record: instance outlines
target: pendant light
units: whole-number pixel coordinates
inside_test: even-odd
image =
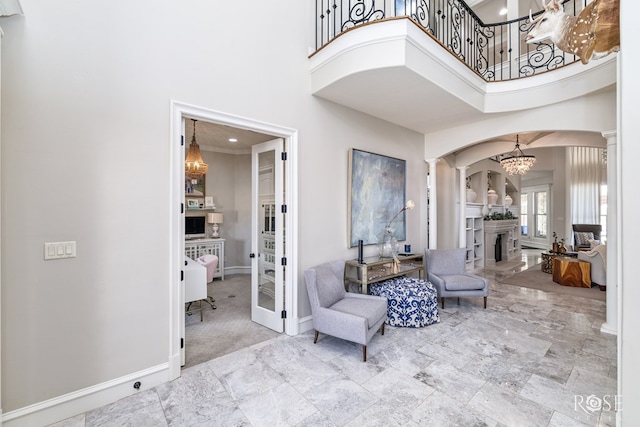
[[[207,173],[208,167],[207,163],[204,162],[198,145],[196,141],[196,119],[191,119],[193,122],[193,135],[185,162],[185,176],[191,179],[199,179]]]
[[[520,148],[518,136],[517,134],[515,149],[506,157],[499,161],[501,165],[510,175],[514,175],[518,174],[523,175],[527,173],[533,166],[536,160],[535,156],[531,155],[525,155]]]

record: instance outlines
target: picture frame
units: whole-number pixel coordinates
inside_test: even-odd
[[[186,201],[187,205],[187,209],[192,210],[196,209],[200,209],[200,201],[197,199],[187,199]]]
[[[206,174],[196,179],[185,177],[185,195],[191,197],[205,197],[205,192]]]
[[[399,159],[352,148],[349,152],[348,221],[348,247],[358,247],[358,241],[362,240],[364,245],[378,244],[381,240],[386,226],[405,205],[406,201],[406,160]],[[393,234],[399,242],[406,240],[406,233],[405,212],[402,212],[395,220],[392,225]]]
[[[213,201],[213,196],[205,196],[204,203],[204,207],[207,208],[215,208],[214,199]]]

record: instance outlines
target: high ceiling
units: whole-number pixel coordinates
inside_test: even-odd
[[[249,153],[253,145],[274,139],[272,135],[267,135],[223,125],[202,121],[198,121],[196,125],[196,140],[203,150],[216,151],[231,153]],[[500,9],[506,6],[507,2],[517,0],[468,0],[466,2],[484,23],[494,23],[507,21],[507,17],[499,14]],[[530,9],[535,13],[543,8],[536,0],[518,0],[519,15],[524,16],[528,14]],[[189,118],[185,123],[185,147],[191,142],[193,131],[193,122]],[[230,142],[229,138],[235,138],[238,142]],[[452,110],[450,114],[456,114]]]

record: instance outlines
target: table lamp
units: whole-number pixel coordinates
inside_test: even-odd
[[[208,213],[207,216],[207,222],[212,225],[212,238],[218,238],[220,237],[219,232],[219,224],[223,224],[223,214],[221,213]]]

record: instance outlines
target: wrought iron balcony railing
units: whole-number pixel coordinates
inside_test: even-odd
[[[463,0],[316,0],[316,51],[320,49],[345,32],[361,25],[390,18],[405,17],[411,20],[486,81],[501,81],[531,76],[555,69],[579,60],[577,56],[563,52],[550,41],[534,44],[526,44],[525,38],[532,25],[529,16],[497,24],[484,24]],[[589,0],[565,0],[563,4],[566,13],[578,15]],[[540,11],[533,15],[534,18],[544,12]]]

